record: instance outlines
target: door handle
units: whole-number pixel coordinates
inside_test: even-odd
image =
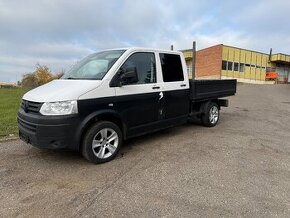
[[[182,84],[179,86],[184,87],[186,86],[186,84]]]
[[[160,87],[159,86],[156,86],[152,87],[152,89],[160,89]]]

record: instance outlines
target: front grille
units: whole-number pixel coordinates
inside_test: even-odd
[[[42,103],[35,102],[24,100],[22,100],[21,107],[26,113],[37,113],[39,112],[42,105]]]
[[[18,119],[19,125],[23,128],[30,131],[34,133],[36,133],[36,125],[30,123],[23,120],[19,118]]]

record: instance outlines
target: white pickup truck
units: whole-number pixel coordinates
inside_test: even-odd
[[[142,48],[131,48],[127,49],[120,49],[108,50],[89,55],[74,66],[61,78],[27,92],[24,96],[18,113],[19,133],[20,138],[26,142],[40,148],[52,149],[67,148],[80,151],[87,160],[96,163],[102,163],[112,160],[117,154],[124,140],[136,136],[185,123],[192,117],[199,117],[205,126],[211,127],[216,125],[219,119],[220,106],[228,106],[228,101],[220,98],[236,94],[236,80],[189,80],[185,60],[181,52]]]

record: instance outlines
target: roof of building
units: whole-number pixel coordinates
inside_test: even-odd
[[[281,53],[274,53],[276,54],[272,54],[272,62],[277,62],[290,64],[290,55],[285,54]],[[219,44],[212,46],[198,50],[199,51],[200,51],[212,48],[218,46],[223,46],[231,48],[244,50],[246,51],[253,52],[265,55],[269,55],[269,54],[253,50],[246,49],[233,46],[226,45],[222,44]],[[188,52],[192,52],[192,49],[184,49],[186,50],[182,50],[180,51],[184,53]],[[188,54],[187,57],[191,55],[189,54]]]

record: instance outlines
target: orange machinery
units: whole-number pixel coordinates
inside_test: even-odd
[[[266,78],[265,76],[266,80],[276,80],[278,77],[278,73],[274,72],[266,72]]]

